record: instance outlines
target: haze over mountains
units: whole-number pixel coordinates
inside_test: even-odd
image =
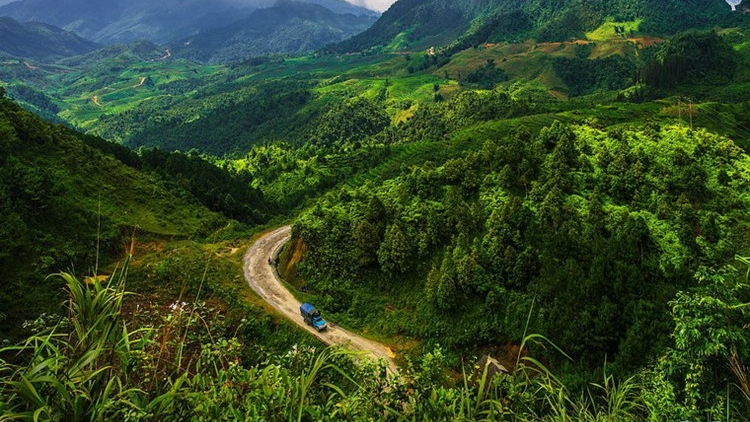
[[[209,62],[225,62],[247,57],[278,53],[301,53],[320,48],[327,44],[341,41],[365,30],[376,21],[376,16],[372,14],[357,15],[337,13],[333,10],[317,4],[284,1],[278,3],[272,7],[256,10],[247,17],[228,26],[206,31],[173,44],[172,51],[180,57]]]
[[[273,0],[218,0],[214,1],[194,0],[166,0],[155,2],[148,0],[114,0],[105,2],[98,0],[22,0],[0,7],[0,16],[9,16],[21,22],[36,21],[51,24],[76,33],[85,38],[104,44],[119,43],[145,39],[159,43],[178,40],[206,30],[226,26],[236,21],[247,17],[256,10],[272,6],[277,2]],[[306,3],[313,3],[324,7],[337,14],[349,14],[355,16],[377,16],[376,12],[365,8],[353,5],[342,0],[311,0]]]
[[[0,46],[0,51],[15,57],[19,57],[45,61],[63,57],[87,53],[99,47],[97,43],[81,38],[75,34],[47,24],[32,22],[22,24],[8,17],[0,17],[0,39],[3,40]]]

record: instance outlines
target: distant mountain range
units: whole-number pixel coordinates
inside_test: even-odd
[[[162,43],[183,39],[211,29],[224,27],[249,16],[256,10],[275,5],[275,0],[107,0],[21,0],[0,7],[0,16],[9,16],[21,22],[37,21],[57,26],[76,33],[80,36],[104,44],[122,43],[138,40],[149,40],[153,42]],[[339,0],[310,0],[306,2],[317,4],[337,14],[350,14],[354,16],[377,16],[376,12]]]
[[[8,17],[0,17],[0,52],[13,57],[24,58],[42,61],[50,61],[64,57],[87,53],[98,48],[98,44],[82,38],[72,33],[51,25],[39,23],[20,23]]]
[[[274,53],[299,53],[317,49],[327,44],[339,42],[367,29],[378,19],[375,14],[341,14],[323,6],[315,4],[290,1],[280,1],[275,6],[255,11],[246,18],[225,27],[207,31],[185,39],[173,45],[172,50],[176,56],[208,62],[225,62]]]

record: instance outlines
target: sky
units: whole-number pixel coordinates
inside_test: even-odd
[[[366,7],[370,9],[375,10],[382,12],[388,9],[396,0],[346,0],[350,3]]]

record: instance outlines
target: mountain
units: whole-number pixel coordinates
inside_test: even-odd
[[[465,47],[490,42],[522,40],[532,38],[541,41],[560,41],[585,37],[586,32],[592,31],[607,21],[624,22],[637,22],[638,31],[654,35],[669,34],[688,29],[709,28],[716,25],[731,26],[746,20],[742,13],[736,13],[724,0],[563,0],[555,1],[529,0],[467,0],[460,2],[448,0],[399,0],[368,30],[338,45],[334,50],[341,52],[360,51],[375,47],[393,50],[413,48],[426,48],[433,45],[454,45]]]
[[[106,45],[88,53],[62,59],[57,63],[68,66],[87,69],[89,72],[96,71],[98,66],[101,66],[103,62],[115,62],[119,61],[120,63],[136,61],[155,61],[162,57],[166,54],[164,49],[149,41],[138,41],[125,44],[120,44]]]
[[[377,12],[362,6],[355,5],[344,0],[295,0],[301,2],[315,4],[324,7],[337,14],[352,14],[358,16],[380,17],[380,13]],[[277,0],[277,3],[287,2],[290,0]]]
[[[226,26],[249,15],[257,9],[272,6],[275,0],[217,0],[213,1],[197,0],[164,0],[156,2],[148,0],[113,0],[105,2],[97,0],[22,0],[0,7],[0,16],[9,16],[22,22],[37,21],[59,26],[94,41],[107,44],[128,42],[145,39],[159,43],[167,42],[185,38],[210,29]],[[337,13],[350,13],[360,15],[377,15],[373,11],[346,3],[342,0],[312,0],[311,2],[327,8]]]
[[[154,2],[147,0],[113,0],[105,2],[96,0],[23,0],[0,7],[0,15],[6,15],[21,21],[38,21],[56,25],[98,42],[105,43],[119,43],[142,39],[146,39],[156,42],[163,42],[187,36],[212,27],[224,25],[239,17],[245,16],[257,8],[271,5],[273,0],[250,0],[243,2],[228,0],[207,1],[199,0],[165,0]]]
[[[0,52],[14,57],[31,59],[43,61],[50,61],[64,57],[72,56],[87,53],[99,47],[96,43],[82,38],[75,34],[51,25],[36,22],[20,23],[9,17],[0,17],[0,39],[4,41],[0,45]]]
[[[249,57],[277,53],[299,53],[316,49],[328,44],[338,42],[365,30],[375,22],[376,18],[375,14],[340,14],[321,5],[291,1],[280,1],[273,7],[257,10],[248,17],[226,27],[207,31],[183,40],[172,48],[176,56],[208,62],[223,62],[240,60]],[[340,6],[337,10],[347,10]]]

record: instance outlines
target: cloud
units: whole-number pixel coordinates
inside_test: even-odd
[[[396,0],[346,0],[353,4],[366,7],[370,9],[376,10],[382,12],[388,9]]]

